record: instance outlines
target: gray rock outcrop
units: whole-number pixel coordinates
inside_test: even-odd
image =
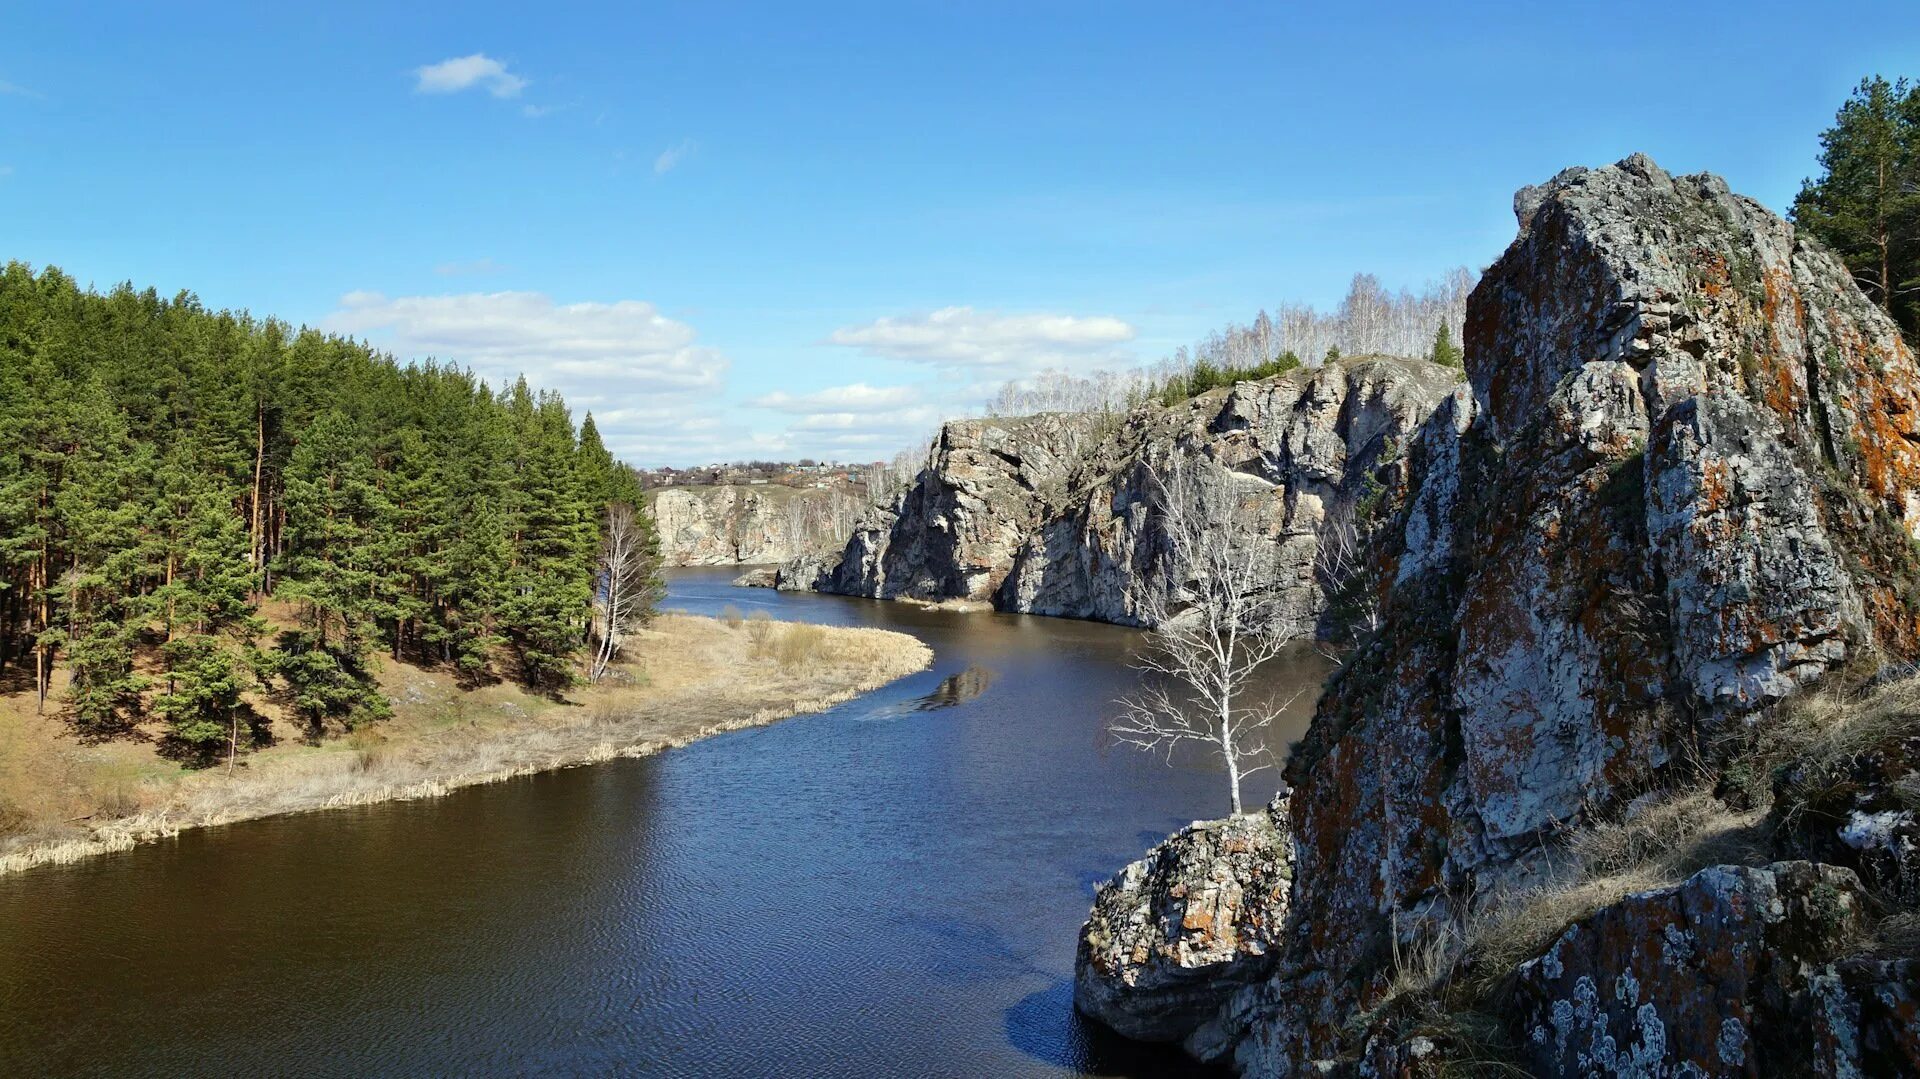
[[[1405,510],[1377,538],[1376,556],[1389,567],[1382,626],[1334,678],[1290,764],[1296,860],[1291,932],[1270,981],[1234,997],[1208,1046],[1251,1075],[1289,1075],[1363,1060],[1365,1029],[1353,1023],[1390,992],[1394,951],[1522,892],[1545,871],[1542,838],[1581,827],[1706,756],[1752,715],[1865,652],[1912,658],[1920,576],[1920,373],[1890,320],[1862,296],[1839,261],[1712,175],[1673,177],[1638,155],[1607,168],[1570,170],[1518,199],[1521,235],[1474,289],[1467,316],[1467,385],[1452,393],[1410,443]],[[1677,968],[1665,992],[1713,1011],[1711,988]],[[1652,1073],[1679,1073],[1668,1054]]]
[[[1097,890],[1092,911],[1081,932],[1075,972],[1075,1008],[1121,1033],[1140,1040],[1180,1041],[1214,1014],[1234,991],[1267,975],[1285,920],[1292,875],[1286,801],[1283,795],[1262,811],[1215,821],[1197,822],[1169,837]]]
[[[1904,964],[1837,961],[1853,943],[1867,899],[1852,871],[1798,860],[1761,867],[1718,866],[1702,870],[1679,886],[1632,896],[1568,927],[1544,954],[1518,969],[1515,992],[1523,1053],[1537,1074],[1631,1076],[1776,1074],[1832,1077],[1904,1072],[1895,1043],[1904,1035],[1897,1011],[1911,1012],[1914,985]]]
[[[780,586],[880,598],[986,600],[1001,610],[1142,625],[1150,592],[1165,592],[1182,571],[1166,564],[1166,543],[1150,501],[1154,473],[1175,456],[1222,465],[1231,482],[1205,489],[1206,512],[1225,513],[1229,499],[1254,510],[1263,541],[1272,545],[1279,615],[1311,627],[1327,605],[1317,561],[1328,531],[1379,505],[1402,483],[1404,448],[1435,405],[1458,383],[1459,372],[1423,361],[1376,357],[1351,359],[1211,391],[1171,406],[1150,403],[1124,415],[1045,415],[948,423],[940,432],[926,469],[893,504],[870,511],[837,556],[801,559],[782,567]]]

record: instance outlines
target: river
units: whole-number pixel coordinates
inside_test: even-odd
[[[1173,1075],[1190,1071],[1178,1054],[1125,1042],[1076,1019],[1069,1004],[1074,942],[1094,885],[1175,827],[1224,812],[1224,779],[1196,762],[1171,767],[1103,739],[1102,720],[1136,677],[1126,664],[1142,635],[1112,626],[1034,617],[925,611],[903,604],[731,588],[732,569],[674,571],[666,606],[702,613],[764,609],[777,618],[877,626],[916,634],[935,650],[933,668],[824,713],[728,734],[647,759],[616,761],[458,791],[444,798],[270,819],[205,830],[79,864],[0,877],[0,1075],[391,1075],[946,1076]],[[1307,651],[1283,657],[1279,680],[1304,691],[1275,742],[1299,736],[1324,664]],[[1269,773],[1254,777],[1249,801],[1271,794]]]

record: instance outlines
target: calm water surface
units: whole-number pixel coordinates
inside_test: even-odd
[[[462,791],[449,797],[237,824],[70,866],[0,878],[0,1075],[333,1076],[474,1074],[815,1075],[1166,1075],[1186,1072],[1178,1056],[1125,1042],[1078,1021],[1069,1006],[1074,940],[1094,885],[1176,826],[1223,811],[1223,781],[1200,766],[1169,768],[1101,740],[1108,704],[1135,680],[1125,664],[1140,635],[1117,627],[1042,618],[920,611],[900,604],[730,588],[732,569],[675,574],[667,605],[702,613],[765,608],[776,617],[901,629],[934,648],[934,668],[828,712],[715,738],[649,759],[611,762]],[[1302,654],[1280,676],[1290,685],[1317,684],[1322,665]],[[1302,696],[1290,735],[1302,730],[1311,692]]]

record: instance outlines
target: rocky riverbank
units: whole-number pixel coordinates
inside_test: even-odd
[[[1467,384],[1452,391],[1406,441],[1401,501],[1368,547],[1381,621],[1334,677],[1289,765],[1292,891],[1271,974],[1233,993],[1186,1045],[1251,1075],[1434,1075],[1477,1067],[1583,1075],[1910,1074],[1920,1069],[1917,790],[1920,786],[1920,683],[1896,677],[1920,655],[1920,372],[1896,329],[1829,252],[1713,175],[1673,176],[1638,155],[1603,169],[1571,169],[1514,199],[1521,234],[1473,291],[1467,318]]]
[[[246,755],[230,775],[223,766],[190,772],[154,756],[151,745],[84,746],[72,741],[51,718],[35,716],[25,695],[0,701],[0,822],[0,874],[122,850],[197,828],[289,813],[437,796],[456,789],[581,764],[652,754],[717,734],[828,708],[930,665],[932,652],[911,636],[882,630],[665,615],[630,644],[634,658],[599,685],[574,690],[563,701],[529,694],[510,684],[463,690],[446,674],[389,662],[381,676],[395,715],[375,728],[310,745],[294,738]]]

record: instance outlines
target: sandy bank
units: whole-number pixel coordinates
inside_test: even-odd
[[[930,665],[932,652],[913,637],[881,630],[668,615],[630,645],[634,659],[597,686],[580,688],[559,702],[504,685],[463,691],[448,673],[389,663],[381,679],[395,706],[393,720],[313,745],[292,739],[244,755],[230,776],[223,766],[191,771],[161,760],[148,744],[80,746],[57,718],[32,716],[29,698],[9,698],[0,722],[0,874],[117,851],[192,829],[282,814],[440,795],[462,787],[620,757],[644,756],[716,734],[828,708]]]

